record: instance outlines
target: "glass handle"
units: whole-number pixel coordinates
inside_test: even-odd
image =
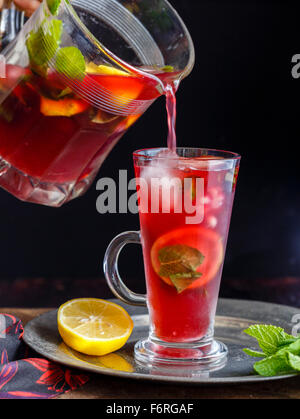
[[[121,278],[119,274],[118,267],[118,261],[119,255],[124,246],[128,244],[141,244],[140,232],[124,232],[114,238],[108,247],[105,254],[103,267],[106,280],[110,288],[114,295],[122,301],[128,304],[138,306],[146,306],[146,295],[134,293],[125,285]]]

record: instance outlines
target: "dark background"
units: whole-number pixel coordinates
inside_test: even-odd
[[[300,203],[299,190],[300,182],[298,150],[300,123],[300,79],[292,79],[292,55],[300,53],[299,7],[287,2],[171,0],[190,30],[196,48],[196,64],[192,73],[182,84],[178,92],[178,115],[177,130],[179,146],[198,146],[225,149],[241,153],[242,159],[225,263],[221,295],[228,297],[253,298],[299,305],[300,299]],[[86,295],[107,296],[108,292],[103,282],[102,259],[108,243],[119,232],[139,228],[138,216],[129,214],[101,215],[96,212],[96,200],[99,194],[94,184],[86,195],[58,209],[49,208],[20,202],[0,189],[0,304],[16,304],[25,305],[30,302],[12,298],[9,294],[18,290],[33,299],[38,285],[46,290],[36,305],[48,304],[47,293],[59,296],[57,302],[63,301],[65,297]],[[164,99],[160,98],[118,144],[107,159],[97,178],[109,176],[118,180],[119,169],[129,169],[129,176],[133,174],[131,154],[135,149],[165,145],[167,133]],[[120,270],[129,285],[141,292],[144,288],[141,248],[133,246],[122,253]],[[12,291],[7,287],[9,283],[16,284]]]

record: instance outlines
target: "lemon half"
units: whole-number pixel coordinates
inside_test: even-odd
[[[105,300],[93,298],[82,298],[68,301],[59,308],[57,318],[59,332],[65,344],[79,352],[89,355],[103,356],[119,349],[124,346],[131,334],[133,329],[133,321],[127,312],[121,306]]]

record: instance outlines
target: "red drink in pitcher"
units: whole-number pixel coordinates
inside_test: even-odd
[[[194,62],[194,47],[187,29],[175,10],[167,1],[150,1],[96,0],[92,2],[77,0],[71,4],[68,0],[51,1],[43,0],[40,6],[11,43],[1,52],[6,64],[5,78],[0,78],[0,185],[21,200],[57,207],[83,194],[90,186],[108,153],[131,125],[141,116],[158,97],[166,93],[164,88],[169,82],[177,86],[191,72]]]
[[[53,70],[43,77],[35,73],[29,68],[7,65],[5,79],[0,79],[0,155],[1,169],[0,185],[20,199],[57,206],[83,193],[93,180],[100,166],[112,148],[127,130],[141,115],[116,115],[94,107],[76,94],[64,84],[61,77]],[[111,67],[91,65],[87,71],[85,79],[79,83],[86,88],[91,81],[118,97],[128,97],[133,100],[152,101],[160,95],[153,80],[124,73]]]

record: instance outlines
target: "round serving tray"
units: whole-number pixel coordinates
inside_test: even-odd
[[[56,318],[58,310],[53,310],[35,318],[26,325],[24,335],[24,341],[39,354],[53,361],[72,367],[95,373],[135,379],[192,384],[227,384],[256,382],[281,379],[295,376],[293,374],[270,377],[264,377],[254,374],[253,369],[254,358],[248,356],[241,350],[246,347],[257,349],[254,339],[245,334],[243,330],[253,324],[261,323],[277,325],[283,328],[290,334],[293,326],[292,319],[295,314],[299,314],[300,309],[282,305],[243,300],[225,299],[219,299],[215,324],[215,337],[225,343],[229,350],[228,363],[221,369],[209,373],[193,368],[187,369],[160,367],[152,368],[142,367],[136,364],[133,353],[134,344],[137,340],[148,335],[149,325],[149,320],[146,308],[128,306],[118,301],[116,302],[123,306],[132,317],[135,325],[132,335],[126,345],[120,350],[112,354],[103,357],[87,356],[73,350],[64,344],[58,332]]]

